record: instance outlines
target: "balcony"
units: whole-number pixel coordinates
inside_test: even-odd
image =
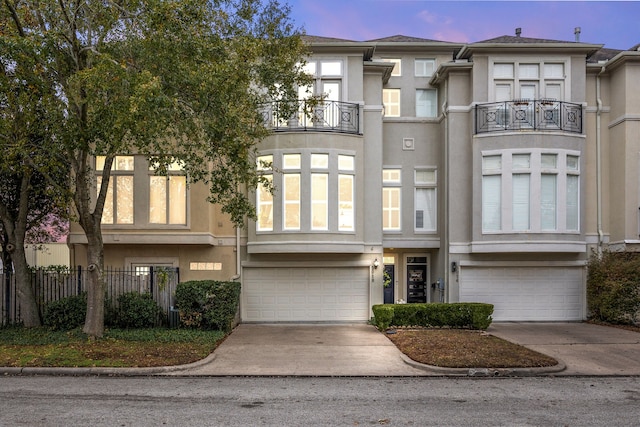
[[[360,108],[358,104],[336,101],[319,101],[296,100],[292,101],[276,101],[263,105],[261,112],[265,125],[276,132],[295,131],[316,131],[360,134],[359,123]]]
[[[475,106],[475,134],[494,132],[509,131],[557,131],[581,134],[583,129],[583,109],[581,104],[572,103],[546,99],[536,100],[523,99],[511,101],[479,104]]]

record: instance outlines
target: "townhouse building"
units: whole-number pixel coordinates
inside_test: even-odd
[[[245,229],[235,229],[217,206],[206,203],[207,189],[199,185],[186,186],[186,179],[177,168],[166,177],[155,176],[142,156],[117,157],[104,222],[105,264],[144,271],[151,266],[179,267],[181,279],[241,280],[242,288],[240,315],[243,322],[364,321],[371,317],[371,305],[380,303],[477,301],[495,304],[494,320],[578,321],[586,317],[586,262],[592,253],[606,249],[638,251],[640,228],[640,55],[638,47],[616,51],[599,44],[526,38],[518,34],[466,44],[396,36],[366,42],[306,36],[312,52],[306,66],[315,84],[299,90],[299,100],[276,101],[264,107],[265,124],[274,132],[258,145],[257,164],[260,172],[274,183],[274,194],[261,188],[248,190],[256,201],[258,221],[249,221]],[[73,264],[84,264],[86,240],[77,226],[72,226],[69,238]],[[295,102],[299,113],[282,116],[281,102]],[[325,94],[322,103],[306,106],[307,93]]]

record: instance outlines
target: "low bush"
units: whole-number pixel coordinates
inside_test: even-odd
[[[587,291],[588,317],[595,320],[617,324],[636,324],[640,319],[640,253],[620,252],[604,252],[601,257],[593,255],[588,264]]]
[[[44,325],[56,330],[71,330],[83,325],[86,317],[87,303],[86,292],[79,295],[67,297],[50,303],[45,307],[44,316]]]
[[[118,309],[116,310],[115,319],[116,326],[120,328],[150,328],[161,325],[161,320],[162,310],[149,293],[128,292],[120,295],[117,299],[118,303]]]
[[[443,327],[478,329],[484,330],[488,328],[492,321],[493,305],[481,303],[420,303],[416,304],[382,304],[373,306],[374,323],[381,331],[391,326]]]
[[[179,311],[180,325],[188,328],[215,329],[226,332],[232,329],[239,304],[240,290],[240,282],[223,282],[207,280],[201,281],[191,281],[179,283],[176,288],[175,297],[177,307]]]

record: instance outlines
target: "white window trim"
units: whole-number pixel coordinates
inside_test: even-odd
[[[436,167],[417,167],[414,172],[414,186],[415,184],[414,193],[414,232],[419,233],[432,234],[437,233],[438,225],[438,193],[437,189],[438,175]],[[432,189],[434,193],[434,201],[433,218],[434,228],[417,228],[417,195],[419,189]],[[424,171],[433,171],[435,177],[433,182],[424,182],[418,181],[417,173]]]
[[[560,83],[563,91],[563,98],[557,101],[571,101],[571,95],[570,91],[571,85],[571,61],[565,56],[546,56],[537,58],[529,57],[511,57],[491,58],[489,62],[488,83],[490,101],[496,101],[495,87],[497,83],[512,83],[512,98],[516,99],[520,98],[520,82],[536,82],[538,93],[546,88],[546,83]],[[538,78],[519,78],[518,68],[519,64],[539,64],[539,74]],[[511,78],[494,77],[494,67],[496,63],[509,63],[514,64],[514,76]],[[563,64],[564,70],[564,78],[551,77],[547,78],[544,74],[544,64]],[[541,94],[538,98],[544,98]]]
[[[502,164],[500,170],[483,171],[482,178],[489,175],[501,176],[501,192],[500,196],[501,214],[501,225],[500,230],[484,230],[484,219],[482,225],[482,234],[519,234],[524,233],[547,234],[579,234],[581,226],[580,221],[581,213],[580,180],[581,170],[572,170],[567,168],[566,163],[567,156],[577,156],[581,162],[581,153],[577,151],[557,149],[532,149],[499,150],[483,151],[480,157],[502,155]],[[529,230],[514,230],[512,221],[513,215],[513,208],[512,195],[513,183],[512,178],[514,174],[525,173],[523,169],[514,170],[512,166],[512,156],[518,154],[531,154],[531,164],[528,170],[530,177],[530,201],[529,205],[530,217]],[[542,229],[540,204],[541,196],[541,175],[547,173],[551,173],[549,169],[541,167],[540,156],[547,153],[557,155],[557,166],[553,173],[557,174],[556,230]],[[567,175],[578,176],[577,211],[577,229],[567,229]],[[481,194],[481,205],[484,212],[484,201]]]

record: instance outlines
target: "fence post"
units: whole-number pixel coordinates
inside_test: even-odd
[[[80,295],[82,292],[82,268],[83,267],[79,266],[77,268],[77,295]]]
[[[154,296],[154,268],[155,267],[151,266],[149,268],[149,288],[150,294],[153,299]]]
[[[5,285],[6,289],[5,296],[6,324],[9,325],[10,323],[10,308],[11,300],[10,296],[11,286],[11,274],[10,269],[5,267],[4,269]]]

